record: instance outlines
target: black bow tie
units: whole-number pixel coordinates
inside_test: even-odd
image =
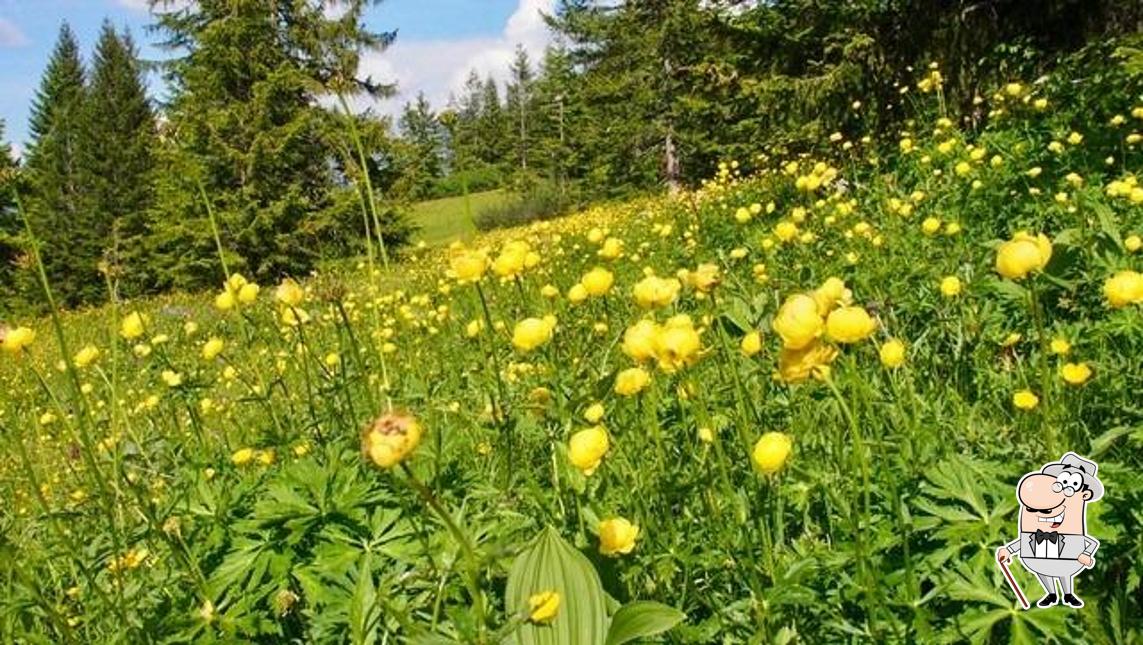
[[[1035,544],[1039,544],[1046,540],[1056,544],[1059,537],[1058,532],[1045,532],[1039,529],[1037,529],[1034,535]]]

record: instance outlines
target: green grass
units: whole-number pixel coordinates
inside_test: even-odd
[[[473,220],[483,209],[504,203],[511,197],[509,192],[502,190],[494,190],[468,195],[469,207],[466,212],[465,197],[461,196],[424,201],[414,204],[410,215],[411,219],[420,229],[414,236],[414,241],[422,241],[431,246],[442,245],[458,239],[469,239],[475,235]]]

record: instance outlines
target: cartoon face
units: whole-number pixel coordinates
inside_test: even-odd
[[[1032,473],[1025,476],[1019,483],[1017,492],[1021,507],[1019,523],[1021,532],[1053,531],[1065,534],[1085,534],[1084,516],[1086,503],[1094,494],[1085,484],[1083,472],[1075,469],[1065,468],[1057,474]]]

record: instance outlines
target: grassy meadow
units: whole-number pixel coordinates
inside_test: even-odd
[[[879,156],[861,133],[828,137],[820,153],[727,160],[697,189],[592,208],[568,217],[472,237],[454,198],[417,207],[426,247],[392,260],[373,244],[365,269],[260,286],[220,268],[218,292],[129,302],[12,324],[0,363],[0,634],[7,643],[140,642],[531,643],[1140,642],[1141,603],[1143,316],[1143,186],[1137,185],[1143,108],[1124,103],[1111,119],[1058,119],[1052,86],[1013,81],[981,100],[996,115],[984,129],[962,128],[942,116],[930,71],[915,94],[935,107]],[[995,563],[995,550],[1015,537],[1018,477],[1070,450],[1096,460],[1108,494],[1089,509],[1088,528],[1102,543],[1093,568],[1076,578],[1085,609],[1021,610]],[[1011,571],[1034,602],[1041,594],[1036,579],[1017,565]],[[502,194],[473,195],[473,211]]]
[[[492,190],[461,196],[422,201],[413,205],[410,212],[410,222],[419,228],[414,236],[415,240],[430,246],[436,246],[460,240],[469,241],[476,233],[474,221],[481,211],[493,206],[501,205],[510,199],[510,193],[502,190]]]

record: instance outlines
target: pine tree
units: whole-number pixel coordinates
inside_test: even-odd
[[[80,154],[86,205],[90,228],[104,244],[103,253],[115,268],[125,263],[134,265],[128,277],[128,292],[138,293],[144,287],[147,274],[144,242],[146,218],[154,199],[154,149],[157,144],[154,115],[148,99],[135,48],[129,34],[117,35],[109,22],[104,22],[93,59]]]
[[[480,159],[486,163],[503,167],[511,165],[507,157],[508,150],[507,143],[509,134],[497,83],[490,75],[484,79],[481,102],[481,111],[477,127],[477,139],[480,143]]]
[[[14,206],[13,191],[15,187],[17,166],[10,147],[5,138],[5,123],[0,119],[0,322],[4,321],[17,303],[18,285],[16,278],[17,264],[21,254],[19,241],[21,226]]]
[[[201,0],[176,11],[158,15],[159,30],[167,35],[167,46],[179,55],[166,67],[172,96],[163,130],[173,144],[162,151],[159,205],[151,238],[162,285],[191,286],[218,282],[220,274],[202,195],[212,203],[229,254],[229,268],[264,281],[286,274],[305,274],[319,258],[325,243],[361,217],[342,208],[357,201],[341,199],[334,175],[335,147],[344,147],[343,123],[320,106],[317,99],[330,91],[379,93],[386,88],[355,76],[361,51],[387,47],[394,34],[374,34],[362,28],[361,17],[368,0],[340,0],[338,16],[326,14],[327,3],[308,0]]]
[[[423,199],[430,196],[434,183],[442,174],[444,131],[423,92],[420,92],[413,103],[406,103],[399,121],[399,126],[402,137],[411,147],[411,156],[406,167],[408,190],[407,196],[413,199]]]
[[[71,305],[92,301],[102,293],[97,267],[99,239],[89,228],[83,195],[80,149],[85,97],[85,76],[75,36],[65,22],[61,27],[58,40],[35,97],[30,118],[31,143],[28,150],[26,165],[30,182],[29,214],[38,240],[48,277],[61,303]]]
[[[529,149],[528,133],[531,119],[534,74],[528,54],[519,44],[510,70],[510,80],[507,89],[507,110],[512,121],[512,138],[520,171],[525,173],[528,171]]]

